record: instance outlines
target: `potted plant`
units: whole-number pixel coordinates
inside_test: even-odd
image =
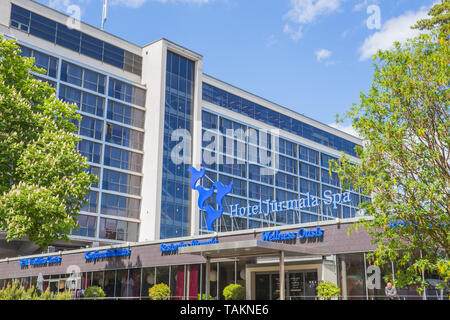
[[[106,295],[101,287],[97,286],[91,286],[87,288],[84,293],[84,297],[92,298],[105,297]]]
[[[245,289],[242,285],[238,284],[231,284],[227,286],[226,286],[223,291],[223,295],[225,298],[225,300],[244,300],[246,294]]]
[[[336,298],[340,296],[340,291],[339,287],[335,284],[329,281],[321,281],[318,285],[316,289],[317,289],[317,297],[321,300],[331,300],[332,298]]]
[[[149,289],[149,297],[153,300],[169,300],[171,294],[170,289],[165,283],[161,283],[155,285]]]

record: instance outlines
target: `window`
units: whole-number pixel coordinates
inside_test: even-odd
[[[203,128],[210,129],[217,129],[217,116],[208,112],[203,111],[202,114],[202,124]]]
[[[293,159],[288,158],[280,155],[279,158],[279,169],[285,171],[295,174],[297,174],[297,161]]]
[[[133,218],[139,219],[140,201],[141,200],[115,195],[103,193],[102,195],[101,210],[101,214],[119,216]]]
[[[60,85],[59,96],[60,99],[68,103],[73,104],[77,104],[80,108],[81,102],[81,91],[62,85]]]
[[[98,181],[100,181],[100,171],[101,169],[99,167],[89,166],[89,169],[86,171],[90,174],[95,175],[93,176],[97,177]],[[93,184],[92,183],[91,187],[96,188],[98,188],[98,182]]]
[[[11,26],[22,31],[29,32],[30,18],[30,11],[24,9],[13,4],[12,3],[11,18]]]
[[[106,169],[104,169],[103,174],[103,189],[110,190],[118,192],[131,194],[134,195],[140,195],[141,187],[141,177],[119,172]]]
[[[44,39],[53,43],[55,43],[56,29],[56,22],[32,12],[31,11],[30,30],[30,34],[34,35],[40,38]]]
[[[138,172],[142,172],[142,162],[143,158],[142,154],[140,154],[108,146],[105,146],[105,150],[104,163],[105,165],[127,170]]]
[[[71,234],[77,236],[91,237],[95,237],[96,235],[96,226],[97,218],[93,216],[81,215],[80,215],[76,217],[79,225],[79,230],[72,229],[72,230]]]
[[[256,165],[250,164],[249,165],[249,178],[253,180],[269,184],[273,184],[273,175],[265,174],[264,173],[264,168]]]
[[[104,94],[105,88],[105,76],[99,74],[89,70],[85,69],[84,70],[84,75],[83,88],[84,88]]]
[[[83,205],[81,209],[81,211],[90,212],[94,213],[97,212],[98,196],[98,192],[94,191],[90,191],[88,196],[87,197],[88,202],[87,205]]]
[[[308,162],[313,163],[318,165],[319,163],[319,154],[317,151],[301,146],[300,147],[300,153],[299,155],[301,160],[307,161]]]
[[[81,67],[63,61],[61,67],[61,80],[99,93],[104,94],[105,90],[105,76]]]
[[[145,90],[117,80],[110,78],[109,85],[109,96],[126,102],[138,105],[144,107],[145,105]]]
[[[60,24],[58,23],[57,31],[56,36],[56,44],[72,50],[78,52],[80,51],[80,46],[81,32],[75,29],[69,29],[66,25]]]
[[[82,96],[82,102],[81,109],[82,111],[96,115],[100,117],[103,117],[103,113],[104,99],[83,91]]]
[[[88,161],[91,162],[100,164],[101,152],[101,144],[92,142],[85,140],[80,140],[78,144],[78,150],[83,156],[87,157]]]
[[[81,87],[82,83],[82,80],[83,70],[81,67],[73,65],[74,64],[68,64],[67,62],[63,61],[61,67],[61,77],[60,75],[61,80]]]
[[[98,140],[102,140],[102,133],[103,121],[97,120],[96,119],[85,116],[83,116],[81,122],[77,123],[78,121],[74,120],[75,125],[76,124],[79,131],[78,132],[80,135],[96,139]]]
[[[130,125],[141,128],[144,128],[145,116],[145,112],[136,108],[131,107],[114,101],[108,100],[108,107],[107,118],[115,121]]]
[[[326,168],[329,168],[329,161],[332,160],[337,160],[337,158],[330,156],[329,156],[325,154],[321,154],[321,165]]]
[[[298,190],[298,177],[289,175],[279,172],[276,175],[276,186],[296,191]]]
[[[285,140],[280,138],[279,141],[279,152],[286,155],[297,158],[297,146],[296,144]]]
[[[100,218],[100,233],[99,237],[106,239],[136,242],[137,240],[138,224],[136,223],[119,220]]]
[[[326,170],[322,169],[322,182],[339,187],[340,185],[340,181],[336,172],[331,172],[331,176],[329,170]]]
[[[56,78],[57,70],[57,59],[40,52],[21,46],[20,45],[21,52],[21,56],[26,57],[33,57],[35,60],[35,66],[46,71],[45,75],[54,78]]]
[[[300,175],[303,177],[320,181],[319,168],[312,165],[307,164],[302,162],[300,162]]]
[[[247,184],[245,180],[241,180],[236,178],[228,177],[229,176],[219,175],[219,180],[224,186],[228,186],[231,182],[233,183],[233,187],[231,191],[232,194],[243,196],[245,197],[247,194]]]
[[[109,123],[107,123],[106,141],[112,143],[138,150],[143,150],[143,140],[144,136],[143,132],[141,132],[131,129],[123,127]]]

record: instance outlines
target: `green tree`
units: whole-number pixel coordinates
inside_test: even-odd
[[[76,217],[89,191],[90,185],[97,180],[94,176],[86,173],[88,166],[85,157],[76,151],[76,145],[80,139],[74,136],[77,127],[71,121],[80,121],[80,116],[76,114],[77,106],[64,103],[56,98],[55,91],[49,84],[36,80],[30,72],[42,73],[42,70],[34,66],[34,59],[19,56],[19,48],[15,41],[3,39],[0,35],[0,208],[0,230],[7,230],[7,240],[26,238],[42,247],[46,247],[55,240],[60,239],[67,241],[70,230],[78,228]]]
[[[431,9],[428,14],[431,18],[419,20],[413,28],[416,28],[422,30],[431,30],[437,27],[442,27],[446,26],[448,31],[448,26],[450,22],[450,0],[443,0],[439,3],[435,4]]]
[[[355,129],[364,141],[364,148],[356,148],[361,163],[354,165],[346,155],[333,163],[333,168],[345,183],[345,187],[361,188],[365,196],[370,196],[373,201],[361,203],[360,207],[366,216],[371,216],[353,227],[365,226],[378,248],[370,256],[379,266],[389,260],[397,263],[395,282],[397,287],[421,283],[423,272],[438,273],[445,282],[449,282],[450,272],[450,217],[449,185],[450,179],[450,162],[449,81],[450,71],[449,36],[444,27],[438,27],[429,34],[423,34],[402,44],[396,42],[393,50],[381,51],[375,56],[374,77],[369,93],[360,93],[360,103],[354,105],[344,118],[350,118]]]

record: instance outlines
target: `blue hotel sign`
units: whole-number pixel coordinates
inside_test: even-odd
[[[48,256],[46,257],[41,257],[25,259],[20,260],[19,264],[21,267],[30,266],[46,265],[49,264],[59,263],[62,261],[62,257],[58,256]]]
[[[262,232],[262,239],[265,241],[274,241],[293,240],[297,238],[301,240],[311,238],[321,238],[324,234],[324,230],[316,226],[316,229],[312,230],[304,229],[306,228],[301,228],[296,232],[281,233],[279,230],[266,232]]]
[[[220,241],[214,238],[210,238],[212,239],[208,241],[203,241],[193,240],[190,242],[182,242],[175,244],[169,244],[161,243],[160,247],[160,251],[163,252],[167,252],[178,251],[178,248],[183,247],[194,246],[210,244],[216,244]]]
[[[127,256],[131,255],[131,250],[129,249],[122,249],[116,248],[114,249],[110,249],[103,251],[98,251],[98,250],[91,252],[89,251],[85,253],[84,258],[87,262],[91,260],[95,261],[98,259],[106,258],[123,256]]]

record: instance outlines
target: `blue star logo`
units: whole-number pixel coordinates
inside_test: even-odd
[[[194,168],[195,167],[191,167],[187,170],[191,173],[190,184],[191,189],[198,191],[199,195],[198,201],[198,205],[200,209],[206,211],[206,224],[209,231],[214,231],[213,226],[214,221],[218,219],[223,213],[223,208],[222,201],[225,196],[232,191],[233,184],[231,183],[227,186],[225,186],[219,181],[214,182],[211,189],[206,189],[199,185],[196,185],[198,181],[205,175],[205,169],[203,168],[199,171]],[[218,206],[218,210],[214,210],[210,205],[204,206],[205,201],[209,198],[214,194],[214,189],[218,190],[217,191],[215,200]]]

